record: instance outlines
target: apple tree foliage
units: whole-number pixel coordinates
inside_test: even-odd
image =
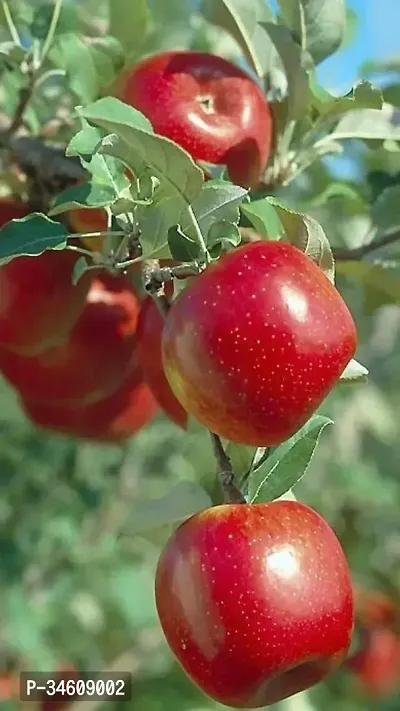
[[[269,449],[224,443],[239,485],[242,481],[248,502],[295,496],[316,507],[337,529],[357,583],[386,591],[400,607],[400,547],[398,529],[400,498],[398,416],[400,404],[400,97],[399,62],[369,63],[359,68],[359,80],[341,97],[320,84],[318,65],[353,41],[358,20],[342,0],[280,0],[271,7],[262,0],[208,0],[194,3],[174,0],[4,0],[0,4],[0,197],[13,193],[33,201],[33,213],[0,229],[0,262],[70,245],[72,236],[67,217],[72,208],[103,208],[109,220],[101,256],[83,248],[74,276],[76,281],[102,261],[109,269],[122,271],[134,260],[173,258],[193,267],[238,245],[246,232],[256,231],[265,239],[286,238],[313,258],[336,284],[354,313],[359,335],[358,361],[351,361],[338,386],[308,423],[286,443]],[[1,582],[0,675],[24,669],[53,670],[68,661],[80,668],[122,668],[126,662],[135,675],[132,708],[204,711],[219,708],[192,687],[169,656],[157,623],[152,595],[154,570],[159,551],[175,523],[221,499],[207,433],[193,422],[184,434],[163,416],[124,446],[100,446],[40,433],[23,418],[13,392],[3,383],[0,416],[0,460]],[[175,47],[213,52],[245,67],[265,91],[274,113],[274,147],[260,185],[251,192],[231,183],[222,167],[208,166],[213,178],[205,183],[202,170],[180,146],[156,134],[146,116],[112,96],[112,88],[122,72],[150,53]],[[283,702],[282,708],[357,711],[376,707],[345,669],[295,702]],[[395,711],[400,702],[399,692],[379,702],[381,711]],[[130,258],[125,244],[134,235],[140,239],[141,255]],[[4,697],[9,709],[19,708],[16,702]]]

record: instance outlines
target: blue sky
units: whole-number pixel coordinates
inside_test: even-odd
[[[323,84],[332,90],[345,91],[351,87],[358,75],[358,68],[366,59],[383,59],[400,55],[400,0],[348,0],[348,4],[357,12],[359,20],[357,34],[350,46],[327,60],[320,66],[319,74]]]

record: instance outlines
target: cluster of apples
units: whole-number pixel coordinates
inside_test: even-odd
[[[188,417],[170,391],[161,365],[161,334],[163,321],[150,297],[143,301],[135,291],[128,276],[112,275],[104,270],[89,272],[73,285],[72,276],[77,254],[67,250],[54,250],[36,257],[20,256],[0,268],[0,370],[7,381],[18,391],[23,409],[33,422],[40,427],[80,438],[103,442],[121,441],[130,437],[153,419],[159,406],[166,408],[171,419],[184,428]],[[28,207],[11,200],[3,200],[0,204],[0,226],[12,219],[25,216]]]
[[[159,558],[155,585],[157,609],[166,639],[187,674],[204,692],[221,703],[236,708],[254,708],[272,704],[318,682],[344,660],[349,647],[353,625],[353,593],[348,567],[342,548],[330,526],[313,510],[297,501],[276,501],[265,504],[228,504],[200,512],[178,527]],[[172,301],[162,332],[162,362],[170,388],[186,412],[218,436],[240,443],[262,447],[282,443],[305,423],[333,387],[356,350],[356,329],[348,308],[331,282],[310,258],[288,243],[259,241],[239,247],[212,264]],[[271,150],[272,123],[270,109],[262,91],[246,74],[221,58],[195,52],[167,52],[146,59],[125,77],[119,96],[145,114],[157,132],[179,143],[195,160],[226,165],[233,181],[244,186],[256,186]]]
[[[0,334],[0,369],[19,391],[26,411],[39,424],[93,438],[93,429],[99,421],[109,440],[126,436],[132,408],[142,424],[151,417],[156,406],[147,384],[171,417],[184,426],[188,413],[215,434],[235,442],[262,447],[283,443],[306,422],[331,390],[356,350],[356,328],[345,302],[318,266],[306,255],[288,243],[260,241],[241,246],[212,263],[174,299],[164,322],[151,301],[140,304],[125,277],[95,276],[88,286],[84,277],[77,290],[67,278],[64,299],[71,314],[63,319],[61,304],[52,309],[53,287],[49,286],[40,308],[44,350],[36,337],[14,343]],[[297,501],[276,501],[265,504],[226,504],[196,514],[175,531],[161,555],[156,574],[156,602],[161,624],[171,649],[192,680],[217,701],[236,708],[253,708],[272,704],[320,681],[346,657],[353,629],[353,594],[348,566],[342,548],[332,529],[315,511]],[[246,187],[257,184],[271,149],[271,112],[262,91],[245,73],[219,57],[195,52],[167,52],[144,60],[125,76],[120,88],[120,97],[147,115],[155,130],[180,144],[195,160],[226,165],[233,181]],[[34,304],[38,297],[24,288],[15,317],[15,332],[20,334],[22,317],[35,332]],[[55,274],[55,265],[72,258],[68,253],[55,253],[27,261],[53,260],[54,266],[44,270],[43,284]],[[29,316],[20,316],[23,301],[29,300]],[[26,258],[18,258],[1,270],[14,269]],[[49,308],[54,316],[49,344]],[[4,321],[11,319],[3,305]],[[148,362],[157,357],[153,371]],[[14,275],[12,290],[19,282]]]

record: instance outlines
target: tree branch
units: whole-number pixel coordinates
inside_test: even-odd
[[[10,149],[14,159],[22,170],[29,177],[33,179],[38,179],[44,182],[49,182],[57,178],[61,181],[74,183],[86,177],[87,173],[81,165],[79,159],[70,157],[66,157],[64,148],[58,148],[44,144],[42,140],[32,137],[23,136],[12,138],[9,144]]]
[[[24,117],[25,111],[32,97],[35,84],[35,75],[32,68],[29,68],[28,73],[28,84],[20,90],[18,104],[11,123],[6,132],[6,140],[11,138],[19,129],[22,126]]]
[[[217,461],[217,471],[225,502],[228,503],[246,503],[246,500],[240,491],[236,486],[234,482],[234,474],[230,458],[227,455],[223,448],[220,438],[214,433],[210,432],[213,447],[214,455]]]
[[[354,261],[359,260],[371,253],[385,247],[395,243],[395,242],[400,241],[400,229],[399,231],[384,235],[380,238],[359,247],[353,249],[347,248],[333,248],[333,254],[336,261]]]

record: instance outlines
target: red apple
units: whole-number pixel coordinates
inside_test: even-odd
[[[21,354],[28,355],[35,355],[45,349],[63,342],[83,309],[89,286],[88,279],[81,279],[75,287],[72,282],[73,269],[77,259],[76,254],[66,250],[49,250],[38,256],[19,256],[0,267],[0,345]],[[28,214],[27,206],[10,200],[0,200],[0,228],[12,219],[24,217]]]
[[[400,612],[393,600],[384,593],[376,590],[369,590],[360,586],[356,586],[355,591],[356,609],[357,619],[363,627],[385,626],[394,629],[400,626]]]
[[[19,693],[19,677],[11,672],[2,672],[0,675],[0,702],[10,702],[11,700],[15,701],[18,697]]]
[[[156,132],[173,140],[190,153],[194,159],[228,166],[232,181],[247,187],[256,185],[267,162],[271,147],[272,125],[272,115],[265,97],[258,85],[243,71],[229,61],[211,54],[191,51],[169,51],[149,57],[130,70],[118,92],[122,100],[135,107],[147,116]]]
[[[262,241],[245,245],[225,255],[192,281],[173,303],[164,326],[162,346],[164,370],[174,393],[186,411],[213,432],[230,440],[257,446],[276,445],[287,439],[303,425],[318,407],[336,382],[354,353],[356,345],[356,329],[350,313],[339,293],[322,271],[309,257],[288,243]]]
[[[353,598],[348,566],[341,546],[333,531],[319,514],[300,502],[278,501],[266,504],[229,504],[215,507],[196,514],[181,525],[171,537],[159,559],[155,583],[156,605],[164,633],[172,650],[189,677],[207,694],[219,702],[235,708],[257,708],[275,703],[320,681],[343,661],[350,644],[353,625]]]
[[[140,312],[137,331],[137,352],[139,361],[143,371],[146,382],[152,391],[160,406],[172,421],[184,429],[187,427],[187,414],[174,395],[165,376],[162,363],[161,346],[161,339],[164,320],[152,298],[148,297],[144,302]]]
[[[360,586],[355,586],[356,620],[360,635],[360,642],[358,650],[346,661],[346,667],[353,672],[359,685],[367,696],[377,698],[383,698],[391,695],[400,685],[400,613],[394,601],[384,593],[376,590],[369,590]]]
[[[346,665],[355,675],[360,686],[369,697],[380,698],[391,696],[396,689],[400,687],[400,636],[390,629],[379,625],[363,630],[363,640],[361,649],[347,661]]]
[[[21,403],[27,415],[35,425],[41,428],[73,437],[101,442],[116,442],[128,439],[153,420],[157,411],[157,403],[147,385],[138,374],[138,370],[134,369],[117,391],[98,402],[90,404],[65,405],[58,403],[49,403],[23,399]]]
[[[68,218],[72,231],[78,233],[85,233],[107,231],[107,217],[106,212],[102,209],[93,209],[77,208],[68,213]],[[85,248],[93,251],[102,252],[104,241],[104,237],[99,237],[85,238],[83,235],[80,239]]]
[[[132,361],[137,364],[136,345],[136,332],[140,303],[127,278],[122,276],[114,276],[104,273],[101,277],[95,278],[92,283],[87,298],[86,305],[67,342],[63,345],[46,350],[35,357],[24,357],[4,350],[0,352],[0,370],[12,385],[19,390],[22,397],[39,401],[90,402],[98,401],[116,390],[133,368]]]

